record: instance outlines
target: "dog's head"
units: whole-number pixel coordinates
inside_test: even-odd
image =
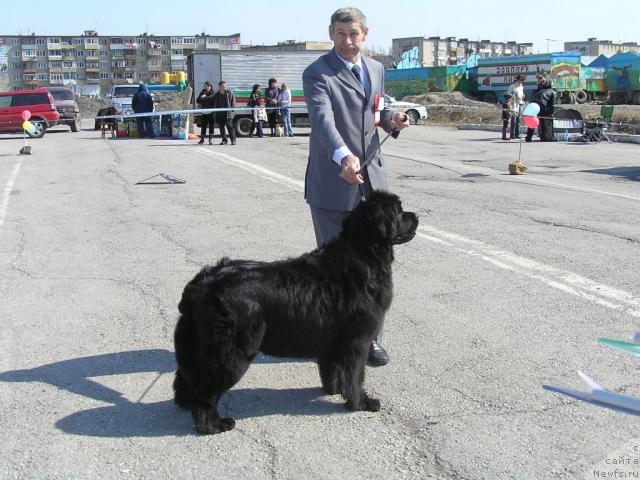
[[[414,238],[418,224],[418,219],[414,212],[403,212],[401,202],[398,196],[384,191],[373,191],[358,207],[348,214],[343,223],[343,236],[352,240],[359,244],[385,244],[389,245],[406,243]]]

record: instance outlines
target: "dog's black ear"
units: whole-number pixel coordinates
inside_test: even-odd
[[[343,229],[344,235],[354,240],[359,244],[364,243],[387,243],[396,236],[401,212],[400,202],[397,196],[386,192],[373,192],[370,196],[348,215],[343,223]]]

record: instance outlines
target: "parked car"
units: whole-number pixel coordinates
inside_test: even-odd
[[[407,115],[411,124],[417,124],[421,120],[427,120],[427,111],[425,106],[410,102],[399,101],[389,95],[385,95],[385,106],[389,108],[393,112],[399,111]]]
[[[124,114],[133,113],[132,104],[132,100],[139,87],[138,84],[126,84],[122,85],[113,85],[111,92],[107,96],[107,108],[112,107],[116,108],[117,114]]]
[[[79,132],[80,118],[79,107],[76,101],[74,92],[70,89],[65,87],[48,87],[49,92],[52,94],[56,108],[60,116],[58,124],[68,125],[71,129],[72,132]]]
[[[24,110],[29,110],[31,114],[30,122],[36,127],[36,132],[28,136],[35,138],[40,138],[44,136],[48,128],[57,124],[61,116],[56,109],[53,97],[47,88],[43,87],[32,90],[21,90],[4,92],[0,92],[0,132],[23,132],[22,128],[23,120],[21,115]]]

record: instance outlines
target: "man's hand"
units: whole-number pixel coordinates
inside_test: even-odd
[[[341,170],[340,177],[341,177],[350,184],[361,184],[365,182],[360,171],[360,162],[357,156],[352,155],[348,155],[343,158],[341,162]]]
[[[406,114],[399,112],[395,112],[392,117],[391,121],[391,125],[392,129],[398,131],[410,126],[409,118]]]

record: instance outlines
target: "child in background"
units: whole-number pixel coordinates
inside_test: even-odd
[[[502,130],[502,140],[509,140],[511,136],[507,137],[507,132],[509,128],[511,122],[513,122],[514,113],[513,106],[513,99],[512,95],[507,93],[504,97],[504,99],[501,105],[502,111],[502,119],[503,123]]]
[[[264,138],[263,130],[264,124],[267,120],[266,101],[264,97],[260,97],[258,100],[258,104],[256,109],[254,109],[254,121],[256,125],[257,133],[258,138]]]

